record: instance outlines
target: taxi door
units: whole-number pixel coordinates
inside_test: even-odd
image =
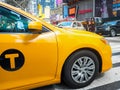
[[[43,25],[42,32],[40,33],[34,33],[29,31],[28,28],[28,24],[31,20],[32,19],[23,16],[18,13],[11,10],[7,9],[3,7],[0,7],[0,67],[0,89],[5,89],[18,87],[35,84],[45,81],[51,80],[55,78],[57,63],[57,44],[55,34],[51,30],[44,26]]]

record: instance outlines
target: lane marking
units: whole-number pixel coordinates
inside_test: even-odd
[[[116,81],[118,82],[115,82],[105,85],[94,88],[93,88],[89,90],[120,90],[119,87],[120,89],[120,81]]]
[[[120,55],[115,55],[113,56],[112,57],[112,62],[113,64],[118,63],[120,62]]]
[[[120,67],[115,67],[117,68],[112,68],[112,69],[100,75],[88,86],[78,90],[85,90],[83,89],[87,90],[85,89],[90,89],[94,88],[105,85],[119,81],[120,81]]]

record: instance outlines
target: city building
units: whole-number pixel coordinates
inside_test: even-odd
[[[0,2],[5,2],[5,0],[0,0]]]
[[[95,3],[94,5],[95,0],[63,0],[63,3],[67,3],[68,7],[68,16],[76,20],[84,20],[85,18],[94,17],[95,9],[94,10],[95,5]]]
[[[85,21],[85,25],[87,28],[87,30],[91,31],[92,29],[93,33],[95,31],[95,27],[98,25],[100,25],[105,22],[116,20],[120,19],[120,0],[63,0],[63,3],[66,3],[68,6],[68,17],[66,18],[72,18],[71,20]]]
[[[100,17],[104,19],[115,20],[115,17],[117,20],[120,15],[120,0],[63,0],[63,3],[67,3],[68,7],[68,16],[71,17],[75,18],[77,20],[84,20],[85,18],[96,17]]]
[[[56,1],[54,0],[38,0],[38,3],[40,7],[39,12],[42,12],[40,13],[39,13],[39,17],[43,17],[45,20],[49,20],[50,16],[50,10],[55,8],[55,5]],[[42,10],[43,11],[41,11],[41,10]]]
[[[1,1],[16,7],[21,9],[34,15],[37,15],[37,10],[38,12],[37,7],[37,0],[0,0]]]
[[[63,0],[56,0],[55,4],[55,8],[51,10],[50,14],[51,16],[50,17],[51,23],[56,24],[59,22],[63,21],[66,16],[67,18],[68,14],[68,7],[66,3],[63,3]]]
[[[25,10],[32,14],[36,16],[38,16],[38,1],[36,0],[29,0],[27,7],[27,10]]]

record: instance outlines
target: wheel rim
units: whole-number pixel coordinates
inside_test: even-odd
[[[78,83],[84,83],[88,81],[93,77],[95,70],[95,65],[94,61],[90,58],[85,56],[86,57],[82,57],[76,60],[73,65],[71,69],[71,75],[73,80]]]
[[[111,35],[113,36],[117,35],[116,34],[114,30],[111,30]]]

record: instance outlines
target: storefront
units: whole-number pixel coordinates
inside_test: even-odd
[[[85,22],[87,29],[87,30],[91,31],[92,29],[93,33],[95,31],[95,27],[100,25],[104,23],[105,22],[117,20],[120,20],[120,0],[63,0],[64,3],[67,3],[68,7],[68,17],[71,17],[76,19],[74,20],[84,21],[85,21]]]
[[[63,0],[63,2],[68,4],[68,7],[69,11],[68,9],[69,13],[68,11],[69,16],[73,16],[78,20],[83,20],[85,18],[95,17],[108,18],[116,17],[120,17],[120,0]]]
[[[79,3],[77,4],[77,8],[76,19],[79,20],[83,20],[87,18],[94,17],[94,9],[93,5],[94,7],[93,3],[94,4],[93,0],[83,0],[79,1]]]
[[[84,25],[84,28],[85,26],[86,30],[94,32],[92,31],[96,30],[92,28],[94,28],[94,21],[93,20],[95,19],[93,19],[95,11],[95,3],[94,5],[95,1],[96,0],[64,0],[64,3],[67,3],[68,7],[68,17],[66,18],[72,18],[69,20],[72,20],[83,21]]]
[[[69,8],[68,9],[68,13],[69,17],[73,17],[77,20],[84,20],[86,18],[94,17],[94,0],[69,0],[67,1],[67,0],[63,2],[66,2],[68,4]]]

